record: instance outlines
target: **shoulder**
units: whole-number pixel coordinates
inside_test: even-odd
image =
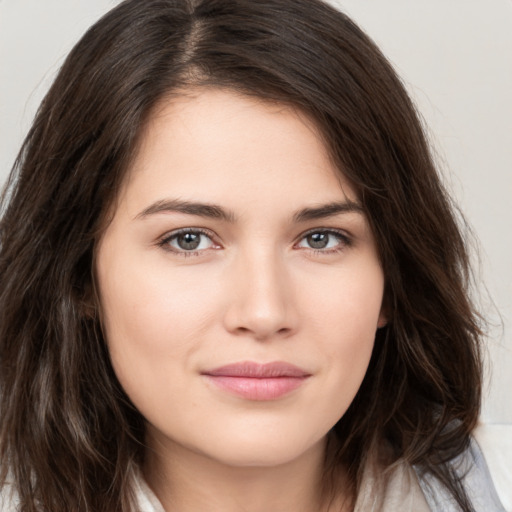
[[[135,478],[134,483],[137,502],[137,510],[140,512],[165,512],[159,501],[139,474]],[[0,489],[0,512],[18,512],[19,502],[11,484],[7,483],[2,487]]]
[[[137,472],[134,479],[134,486],[137,502],[139,512],[165,512],[161,504],[158,499],[146,483],[140,472]],[[3,512],[1,508],[0,512]]]
[[[405,460],[400,460],[389,466],[373,457],[367,461],[362,478],[354,510],[356,512],[431,512],[426,501],[413,469]]]
[[[18,509],[19,502],[17,498],[12,485],[7,482],[7,483],[0,487],[0,512],[16,512]]]
[[[506,512],[498,497],[488,468],[483,454],[476,441],[472,439],[468,448],[461,454],[449,463],[451,467],[458,477],[473,505],[476,512]],[[443,485],[430,475],[417,471],[420,485],[432,512],[459,512],[459,508]]]
[[[144,480],[140,472],[136,470],[133,480],[134,490],[136,498],[138,512],[165,512],[162,506],[154,494]],[[8,479],[6,483],[0,487],[0,512],[18,512],[19,508],[19,500],[13,485]]]

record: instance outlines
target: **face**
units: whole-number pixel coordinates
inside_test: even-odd
[[[333,166],[312,122],[292,109],[223,91],[202,89],[162,103],[150,119],[109,224],[99,244],[96,269],[104,329],[114,369],[123,388],[147,421],[148,445],[174,447],[236,466],[265,466],[293,460],[319,444],[350,405],[364,377],[372,351],[376,329],[385,321],[381,309],[384,279],[371,231],[353,190]]]

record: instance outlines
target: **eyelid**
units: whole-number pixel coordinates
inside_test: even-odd
[[[170,231],[158,238],[156,245],[168,252],[181,256],[197,256],[212,249],[215,250],[220,249],[222,246],[218,243],[216,234],[208,229],[197,227],[186,227]],[[322,227],[320,228],[313,228],[301,233],[294,244],[294,248],[305,249],[320,254],[330,254],[339,252],[353,244],[352,237],[345,230],[329,227]],[[181,250],[171,246],[169,242],[176,237],[185,233],[194,233],[203,235],[209,238],[214,246],[205,249],[193,250]],[[341,242],[334,248],[319,249],[303,247],[297,247],[300,242],[310,235],[316,233],[331,234],[338,238]]]
[[[341,251],[347,247],[349,247],[353,244],[353,240],[351,236],[346,231],[337,228],[325,227],[315,228],[310,229],[303,233],[298,237],[296,243],[293,245],[296,246],[303,240],[308,236],[315,233],[330,234],[335,236],[340,239],[340,245],[334,248],[322,249],[317,249],[313,248],[299,247],[299,249],[303,249],[312,251],[316,253],[323,254],[327,254],[336,253]]]
[[[187,227],[185,228],[181,228],[167,232],[157,239],[156,245],[157,245],[166,251],[181,256],[196,256],[206,252],[212,249],[217,250],[222,246],[216,241],[216,234],[206,228],[192,227]],[[176,249],[170,245],[170,241],[181,234],[185,234],[186,233],[192,233],[204,235],[209,238],[214,246],[206,249],[192,250],[189,251]]]

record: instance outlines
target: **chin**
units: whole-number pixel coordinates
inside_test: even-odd
[[[232,436],[224,442],[217,442],[214,446],[210,444],[203,454],[227,466],[238,467],[274,467],[288,464],[305,456],[316,450],[323,450],[324,435],[320,439],[308,440],[287,435],[286,439],[280,435],[276,437],[267,435],[257,439],[248,440],[245,436],[237,439]]]

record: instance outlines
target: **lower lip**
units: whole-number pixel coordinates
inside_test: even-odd
[[[307,377],[284,377],[258,378],[227,376],[217,376],[205,375],[210,381],[220,388],[231,393],[249,400],[269,401],[278,399],[290,393],[302,385]]]

